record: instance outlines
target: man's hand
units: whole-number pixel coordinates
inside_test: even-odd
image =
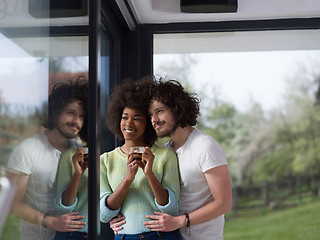
[[[112,219],[109,223],[110,223],[110,227],[114,232],[115,235],[117,235],[119,231],[123,229],[122,225],[123,225],[127,222],[124,219],[126,218],[120,214],[117,215],[117,216]]]
[[[150,221],[144,222],[145,226],[153,231],[162,231],[166,232],[173,231],[182,227],[185,225],[185,218],[184,216],[180,216],[176,217],[171,215],[159,212],[155,212],[154,211],[155,215],[146,215],[146,218],[153,219]]]
[[[86,224],[86,222],[77,221],[86,217],[82,215],[78,215],[77,216],[78,212],[72,212],[72,213],[61,215],[56,217],[52,216],[47,216],[45,222],[46,226],[47,226],[61,232],[68,232],[77,231],[83,228]]]

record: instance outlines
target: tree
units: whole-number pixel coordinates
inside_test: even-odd
[[[155,75],[159,75],[164,78],[167,79],[171,79],[179,81],[187,90],[192,92],[195,90],[193,86],[194,86],[197,80],[196,79],[192,79],[192,70],[194,66],[196,66],[197,62],[196,58],[194,55],[190,54],[178,54],[176,55],[171,56],[173,55],[168,56],[169,60],[165,62],[160,64],[156,70]]]

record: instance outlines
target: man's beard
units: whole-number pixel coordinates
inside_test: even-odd
[[[158,132],[156,129],[157,136],[160,138],[166,137],[170,137],[176,130],[178,126],[175,122],[174,125],[168,127],[168,129],[163,129],[165,130]]]
[[[73,139],[77,136],[79,132],[77,134],[75,133],[70,133],[66,131],[63,131],[62,127],[61,129],[59,125],[56,126],[58,127],[56,127],[61,136],[65,137],[67,139]],[[77,125],[72,124],[75,126]],[[71,123],[70,125],[72,125]],[[78,128],[79,130],[79,127]]]

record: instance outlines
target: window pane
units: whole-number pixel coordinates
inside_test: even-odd
[[[320,161],[318,156],[320,124],[319,96],[320,88],[320,30],[290,30],[279,31],[239,32],[176,34],[159,34],[154,36],[154,73],[166,78],[179,80],[189,91],[196,92],[201,100],[201,115],[197,127],[213,137],[222,145],[226,153],[233,184],[233,197],[234,203],[232,212],[226,216],[226,222],[224,234],[226,239],[246,239],[254,233],[254,239],[262,239],[268,225],[268,233],[268,238],[276,239],[285,234],[289,228],[295,229],[299,237],[305,231],[294,216],[290,222],[285,220],[278,222],[269,211],[278,211],[289,216],[299,209],[304,212],[314,208],[319,204],[320,180]],[[243,223],[252,222],[252,227],[241,233],[232,231]],[[261,221],[270,221],[271,224],[261,224]],[[312,213],[308,217],[312,223]],[[235,217],[237,221],[228,221]],[[316,229],[317,222],[312,227]],[[272,229],[278,229],[275,233]]]
[[[6,1],[0,6],[5,8],[3,9],[0,24],[0,120],[0,166],[7,168],[10,157],[14,155],[13,151],[25,140],[46,130],[48,118],[48,99],[54,85],[61,82],[66,83],[80,76],[88,77],[88,36],[76,36],[66,33],[66,29],[71,31],[70,25],[74,27],[73,32],[77,32],[77,25],[88,25],[88,17],[82,5],[76,18],[72,9],[62,9],[52,12],[56,5],[52,5],[49,1],[23,1]],[[8,215],[7,221],[2,229],[0,224],[1,239],[21,239],[21,235],[29,234],[29,239],[40,239],[39,235],[47,236],[52,231],[54,236],[55,231],[41,227],[44,214],[54,215],[55,207],[53,200],[56,194],[56,175],[60,158],[62,153],[48,137],[49,142],[50,146],[54,148],[57,155],[53,158],[58,160],[54,163],[50,162],[51,167],[46,174],[41,167],[40,159],[36,157],[45,151],[42,147],[30,149],[30,158],[35,160],[25,161],[29,155],[23,151],[20,152],[22,158],[16,157],[15,165],[21,167],[20,171],[12,168],[9,172],[18,176],[23,176],[24,180],[17,185],[19,193],[26,191],[20,196],[24,203],[39,211],[36,215],[29,214],[38,218],[24,219],[28,222],[36,221],[33,233],[27,224],[21,223],[18,217],[27,209],[17,210]],[[50,200],[41,201],[50,195]],[[40,205],[46,202],[49,207]],[[65,33],[60,37],[58,31]],[[24,226],[28,226],[24,230],[20,228]],[[77,137],[76,142],[82,143]],[[26,188],[21,187],[26,182]],[[59,29],[56,34],[54,29]],[[5,221],[5,216],[1,216]]]

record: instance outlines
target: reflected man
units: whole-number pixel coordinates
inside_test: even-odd
[[[49,97],[48,122],[47,128],[36,135],[21,142],[14,150],[8,162],[8,170],[7,174],[10,180],[17,185],[17,189],[11,212],[20,218],[20,226],[23,239],[53,239],[56,231],[76,231],[84,226],[84,223],[79,220],[84,217],[75,213],[71,213],[59,216],[55,216],[55,211],[54,202],[56,195],[55,179],[60,158],[63,153],[71,148],[79,147],[81,145],[72,139],[77,137],[84,138],[87,133],[87,107],[88,85],[87,81],[79,77],[76,81],[65,83],[59,83],[55,85]]]

